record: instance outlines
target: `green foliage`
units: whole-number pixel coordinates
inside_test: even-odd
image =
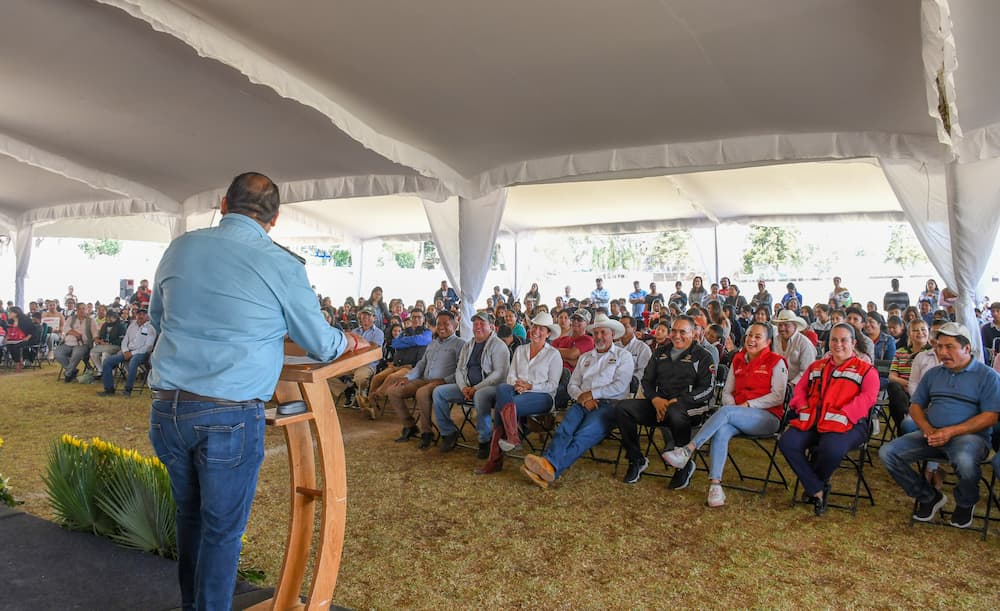
[[[915,264],[928,262],[927,256],[914,235],[912,229],[907,225],[899,224],[892,227],[886,249],[884,259],[885,263],[894,263],[903,268],[911,267]]]
[[[59,523],[70,530],[87,531],[100,535],[110,534],[114,529],[112,521],[98,506],[97,499],[103,493],[104,483],[102,461],[89,445],[69,436],[65,436],[54,444],[50,452],[47,472],[43,477],[47,490],[48,498]]]
[[[395,252],[393,255],[395,261],[398,266],[403,269],[414,269],[416,265],[416,260],[415,255],[411,252],[405,251],[403,252]]]
[[[689,244],[692,238],[689,230],[668,230],[657,235],[647,258],[647,267],[652,270],[661,271],[675,271],[684,270],[690,267],[690,255]]]
[[[620,235],[610,235],[608,236],[588,236],[586,241],[592,243],[591,256],[591,266],[594,271],[610,272],[634,269],[638,266],[643,250],[643,243],[632,236]]]
[[[431,239],[423,242],[421,249],[421,268],[426,269],[436,269],[440,263],[440,258],[435,243]]]
[[[9,478],[6,477],[0,472],[0,503],[12,507],[14,507],[22,502],[15,499],[9,485]],[[0,437],[0,448],[2,448],[4,444],[4,440]]]
[[[121,251],[122,245],[121,241],[110,239],[105,239],[101,240],[88,240],[80,243],[79,247],[91,260],[100,255],[111,256],[116,256]]]
[[[125,547],[152,552],[165,557],[176,557],[176,532],[175,517],[176,507],[171,493],[169,477],[163,468],[122,455],[111,455],[107,457],[108,463],[105,493],[98,497],[97,504],[116,524],[116,530],[110,534],[110,538]]]
[[[346,249],[339,249],[332,252],[333,265],[337,267],[350,267],[352,264],[352,260],[351,251]]]
[[[784,227],[751,225],[749,237],[750,245],[744,252],[742,257],[744,273],[751,274],[756,273],[755,268],[762,267],[774,271],[783,266],[797,266],[802,262],[801,250],[798,243],[799,234],[797,230]]]

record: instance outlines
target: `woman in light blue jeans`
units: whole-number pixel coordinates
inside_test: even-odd
[[[743,349],[735,355],[723,392],[723,406],[701,427],[689,444],[663,453],[663,459],[676,469],[684,468],[691,459],[695,450],[711,440],[710,455],[710,483],[707,502],[710,507],[722,506],[725,502],[725,495],[721,485],[721,478],[728,454],[728,440],[737,435],[766,435],[775,433],[779,428],[788,379],[787,365],[782,357],[770,351],[772,328],[769,324],[756,322],[748,328]]]

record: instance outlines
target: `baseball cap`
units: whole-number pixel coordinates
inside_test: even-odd
[[[937,331],[937,336],[944,335],[955,337],[961,336],[971,343],[971,336],[968,329],[964,325],[953,322],[948,322],[940,327]]]
[[[361,314],[366,314],[373,315],[374,317],[375,313],[374,308],[373,308],[369,306],[364,306],[364,307],[360,309],[358,313]]]
[[[590,312],[583,308],[579,308],[575,310],[571,316],[571,318],[580,318],[583,322],[588,323],[590,322],[591,318]]]
[[[478,319],[491,324],[493,323],[492,316],[488,312],[484,311],[480,311],[475,314],[471,317],[471,321],[472,320]]]

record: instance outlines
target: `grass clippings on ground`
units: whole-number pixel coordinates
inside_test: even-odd
[[[343,559],[334,600],[337,604],[358,609],[523,608],[541,609],[708,608],[998,608],[1000,599],[1000,523],[983,543],[977,534],[908,524],[912,505],[877,461],[865,469],[877,506],[863,502],[856,517],[836,509],[817,519],[806,506],[790,507],[791,491],[773,487],[764,498],[728,489],[726,507],[706,508],[707,476],[699,470],[686,491],[668,491],[666,479],[646,476],[636,485],[623,484],[611,465],[581,459],[552,490],[542,491],[519,473],[520,462],[510,458],[500,474],[475,477],[475,453],[461,448],[449,454],[391,442],[400,431],[389,415],[374,424],[355,411],[341,410],[348,476],[348,515]],[[99,385],[62,384],[53,367],[20,374],[0,372],[0,436],[6,440],[1,466],[26,512],[52,519],[42,481],[48,447],[64,432],[83,438],[96,437],[151,455],[147,436],[149,396],[99,398]],[[243,565],[266,572],[265,582],[272,585],[280,572],[286,537],[288,505],[288,466],[281,431],[267,430],[266,453],[248,531]],[[750,469],[765,466],[748,444],[735,442],[733,450]],[[617,449],[606,442],[598,454],[613,458]],[[651,470],[664,471],[658,458],[651,457]],[[848,484],[846,471],[834,481]]]

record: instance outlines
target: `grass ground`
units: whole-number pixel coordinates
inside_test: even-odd
[[[730,490],[725,508],[709,509],[704,503],[708,480],[698,471],[689,489],[669,492],[665,478],[645,477],[636,485],[624,485],[608,465],[582,460],[567,473],[558,488],[542,492],[519,474],[520,462],[511,460],[502,473],[478,478],[471,473],[477,462],[472,452],[459,449],[449,455],[415,450],[415,443],[392,444],[399,428],[391,421],[367,422],[355,411],[340,412],[345,439],[349,490],[346,540],[335,602],[352,608],[556,608],[579,609],[688,607],[693,608],[997,608],[1000,604],[1000,524],[983,543],[976,534],[907,524],[911,505],[878,464],[866,471],[878,505],[863,505],[855,518],[837,509],[818,519],[804,506],[789,507],[790,493],[777,487],[764,498]],[[6,440],[0,461],[26,511],[50,519],[42,479],[48,446],[62,433],[101,438],[148,454],[148,396],[96,398],[98,387],[57,382],[55,368],[45,367],[38,373],[0,373],[0,436]],[[262,469],[244,555],[245,566],[264,570],[268,583],[276,579],[284,550],[287,510],[287,465],[281,432],[269,430],[266,442],[268,456]],[[760,467],[742,444],[735,451]],[[614,447],[600,450],[613,456]]]

